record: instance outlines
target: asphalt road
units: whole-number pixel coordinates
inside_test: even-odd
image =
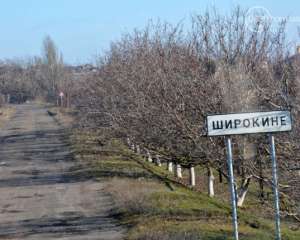
[[[41,240],[59,239],[86,240],[116,240],[123,239],[124,230],[114,219],[111,213],[114,206],[110,197],[104,192],[105,183],[71,174],[71,169],[77,166],[73,158],[68,143],[65,131],[47,114],[47,110],[41,106],[32,104],[16,105],[16,113],[0,133],[0,239]]]

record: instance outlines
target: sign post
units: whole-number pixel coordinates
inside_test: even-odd
[[[276,158],[275,143],[274,136],[271,134],[269,134],[270,149],[272,161],[272,167],[273,183],[272,181],[274,195],[275,201],[275,220],[276,240],[281,240],[280,220],[280,213],[279,198],[278,187],[277,168]]]
[[[266,112],[244,113],[233,114],[219,115],[215,115],[207,116],[207,124],[208,136],[238,135],[241,134],[264,133],[291,131],[291,119],[289,111],[274,111],[272,112]]]
[[[291,115],[289,111],[273,111],[271,112],[238,113],[234,114],[216,115],[207,116],[207,130],[208,136],[225,136],[226,141],[228,169],[230,180],[230,186],[232,209],[233,227],[235,240],[239,240],[238,231],[237,208],[236,197],[236,193],[233,169],[231,135],[249,134],[258,133],[269,133],[270,149],[272,161],[273,188],[275,204],[275,210],[276,240],[281,240],[280,225],[280,215],[279,196],[278,189],[277,168],[274,137],[271,133],[288,131],[292,130]]]
[[[239,239],[238,232],[238,224],[237,213],[236,196],[236,192],[234,180],[233,168],[232,155],[232,151],[231,138],[228,136],[225,137],[226,143],[227,153],[227,157],[228,171],[230,179],[230,189],[231,195],[232,213],[232,218],[234,234],[235,240],[237,240]]]

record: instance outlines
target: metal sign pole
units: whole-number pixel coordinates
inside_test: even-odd
[[[276,240],[281,240],[280,221],[280,212],[279,199],[278,186],[277,169],[276,156],[275,147],[275,143],[274,136],[271,134],[269,134],[270,150],[271,151],[272,165],[273,184],[273,189],[275,201],[275,214],[276,232]]]
[[[234,233],[234,239],[237,240],[239,239],[238,232],[238,227],[237,210],[236,199],[234,179],[233,169],[232,154],[231,138],[228,136],[226,136],[225,139],[226,139],[227,157],[228,169],[230,180],[230,190],[231,194],[232,212],[232,217]]]
[[[280,212],[278,188],[277,169],[274,137],[273,137],[271,133],[276,132],[287,132],[292,130],[291,111],[272,111],[270,112],[262,112],[242,113],[226,114],[208,115],[206,119],[207,129],[207,134],[209,137],[214,136],[226,136],[227,157],[229,177],[230,177],[230,186],[232,206],[232,214],[235,240],[238,240],[237,204],[235,199],[237,190],[235,189],[234,182],[231,140],[229,136],[254,133],[269,133],[270,148],[272,160],[273,188],[275,200],[276,222],[276,239],[281,240],[280,225]]]

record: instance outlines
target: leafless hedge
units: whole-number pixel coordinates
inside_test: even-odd
[[[90,125],[100,126],[109,124],[124,140],[128,138],[131,143],[148,153],[157,154],[163,159],[188,167],[200,164],[206,166],[210,174],[210,168],[216,169],[226,177],[226,168],[224,158],[224,144],[222,138],[206,138],[205,120],[206,114],[233,112],[291,109],[296,120],[299,113],[298,79],[295,66],[291,61],[285,37],[285,23],[283,22],[275,28],[271,23],[258,20],[249,30],[247,25],[245,12],[238,8],[228,16],[223,16],[213,11],[200,15],[194,15],[191,20],[191,30],[187,33],[180,24],[176,26],[165,23],[150,23],[144,30],[137,30],[130,34],[126,34],[118,41],[112,43],[110,48],[99,60],[99,70],[97,76],[92,77],[86,81],[82,97],[77,100]],[[248,186],[251,179],[260,180],[263,197],[263,186],[270,183],[268,149],[265,136],[236,137],[234,145],[236,162],[235,167],[236,171],[244,180],[240,190]],[[296,163],[299,150],[299,143],[297,139],[300,124],[296,123],[293,133],[278,136],[279,145],[278,149],[282,175],[282,181],[286,183],[289,168]]]

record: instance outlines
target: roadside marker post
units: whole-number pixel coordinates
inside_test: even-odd
[[[292,127],[291,115],[289,111],[273,111],[271,112],[236,113],[232,114],[213,115],[207,116],[206,122],[207,124],[207,136],[211,137],[214,136],[225,136],[225,140],[227,152],[227,159],[228,171],[230,179],[230,186],[232,210],[232,217],[234,236],[235,240],[239,240],[238,227],[237,205],[236,198],[236,191],[233,170],[231,135],[238,135],[260,133],[268,133],[272,163],[272,176],[273,180],[272,183],[274,195],[275,217],[275,228],[276,240],[281,240],[280,221],[280,210],[279,199],[278,184],[277,167],[275,145],[274,137],[272,133],[277,132],[282,132],[291,131]]]

